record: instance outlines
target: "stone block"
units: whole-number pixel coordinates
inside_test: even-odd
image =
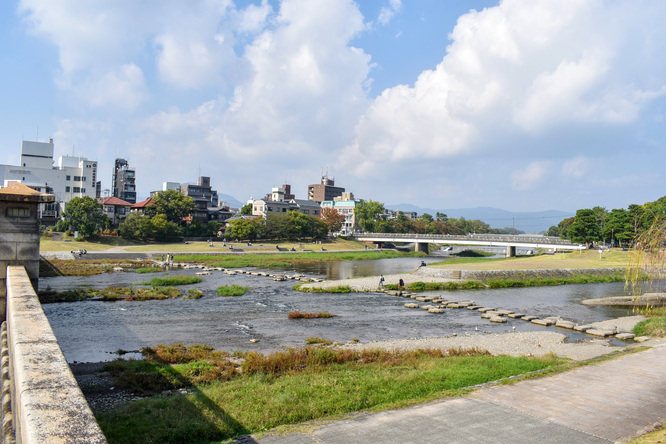
[[[495,323],[506,323],[507,321],[507,319],[501,316],[494,316],[490,318],[490,322]]]
[[[614,336],[619,340],[631,340],[635,338],[635,335],[630,333],[619,333]]]
[[[501,315],[509,315],[515,312],[508,310],[495,310]]]
[[[482,308],[482,307],[474,305],[472,305],[467,307],[466,308],[466,309],[471,310],[478,310],[476,309]]]
[[[481,308],[479,308],[478,311],[483,313],[489,311],[494,311],[495,309],[496,308],[483,307]]]
[[[573,322],[567,321],[557,321],[555,325],[556,327],[568,329],[573,329],[575,325]]]
[[[408,308],[418,308],[419,306],[418,304],[414,303],[407,303],[403,305],[405,306],[403,307]]]
[[[521,320],[528,321],[532,321],[539,318],[536,316],[529,316],[529,315],[521,318]]]
[[[637,336],[639,337],[635,337],[634,340],[635,342],[639,342],[640,343],[645,342],[651,339],[651,337],[647,336]]]
[[[432,308],[427,311],[430,313],[437,313],[435,314],[444,313],[445,311],[445,310],[440,308]]]
[[[574,331],[582,332],[586,332],[586,331],[591,329],[594,327],[591,325],[577,325],[573,327]]]
[[[523,313],[512,313],[507,315],[509,316],[507,317],[512,318],[521,318],[525,317],[525,314]]]
[[[586,334],[594,336],[603,337],[607,337],[611,336],[615,334],[615,332],[610,330],[592,329],[587,329]]]
[[[551,319],[534,319],[530,321],[535,325],[546,326],[550,326],[555,324],[555,322]]]

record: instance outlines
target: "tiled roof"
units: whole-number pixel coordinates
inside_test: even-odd
[[[132,204],[113,196],[109,196],[102,198],[98,199],[98,202],[102,204],[102,205],[125,206],[132,206]]]
[[[146,200],[136,203],[132,205],[132,208],[144,208],[151,204],[153,200],[152,198],[147,198]]]

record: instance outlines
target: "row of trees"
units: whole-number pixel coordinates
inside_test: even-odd
[[[297,211],[290,211],[284,214],[268,214],[265,219],[260,217],[241,219],[236,219],[229,221],[224,236],[233,239],[255,240],[258,239],[283,239],[292,240],[305,238],[320,239],[325,239],[329,232],[329,227],[322,218],[304,214]]]
[[[643,233],[652,227],[653,223],[666,217],[666,195],[656,201],[646,203],[642,205],[635,204],[629,205],[628,209],[613,209],[609,211],[603,207],[597,206],[591,209],[581,209],[577,211],[575,216],[563,220],[556,226],[551,226],[546,234],[550,236],[557,236],[568,239],[573,242],[584,243],[588,246],[595,242],[607,242],[614,246],[629,246]]]
[[[445,214],[437,212],[435,217],[425,212],[420,218],[412,219],[408,218],[400,211],[397,218],[386,219],[384,204],[369,200],[357,207],[355,213],[359,224],[364,231],[380,233],[408,233],[464,235],[468,233],[487,234],[521,234],[525,232],[506,227],[502,229],[491,228],[487,223],[479,220],[470,220],[463,218],[450,218]]]

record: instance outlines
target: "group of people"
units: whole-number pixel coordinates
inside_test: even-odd
[[[166,254],[166,263],[168,265],[172,263],[173,263],[173,255],[169,254]],[[161,257],[162,262],[164,262],[165,261],[165,257],[164,253]]]
[[[87,254],[87,250],[83,249],[84,250],[80,249],[75,252],[72,249],[71,254],[77,254],[79,258],[80,257],[83,255]]]
[[[385,286],[385,279],[383,275],[384,274],[380,274],[379,286],[380,288],[384,288]],[[399,290],[403,290],[405,285],[404,286],[404,282],[402,278],[400,278],[398,282],[398,288]]]

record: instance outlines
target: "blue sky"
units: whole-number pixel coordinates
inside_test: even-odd
[[[666,3],[661,0],[502,0],[376,0],[372,1],[330,0],[237,1],[111,0],[94,2],[23,0],[0,3],[0,163],[18,163],[21,140],[54,140],[56,155],[71,153],[100,161],[102,188],[109,188],[114,157],[126,157],[137,171],[138,198],[144,198],[164,181],[194,182],[199,174],[211,177],[214,187],[241,200],[261,197],[286,180],[299,198],[306,198],[307,184],[319,182],[322,167],[356,197],[390,203],[410,203],[430,208],[462,208],[487,206],[514,211],[559,210],[568,211],[600,205],[609,209],[656,200],[666,194],[665,178],[666,48]]]

